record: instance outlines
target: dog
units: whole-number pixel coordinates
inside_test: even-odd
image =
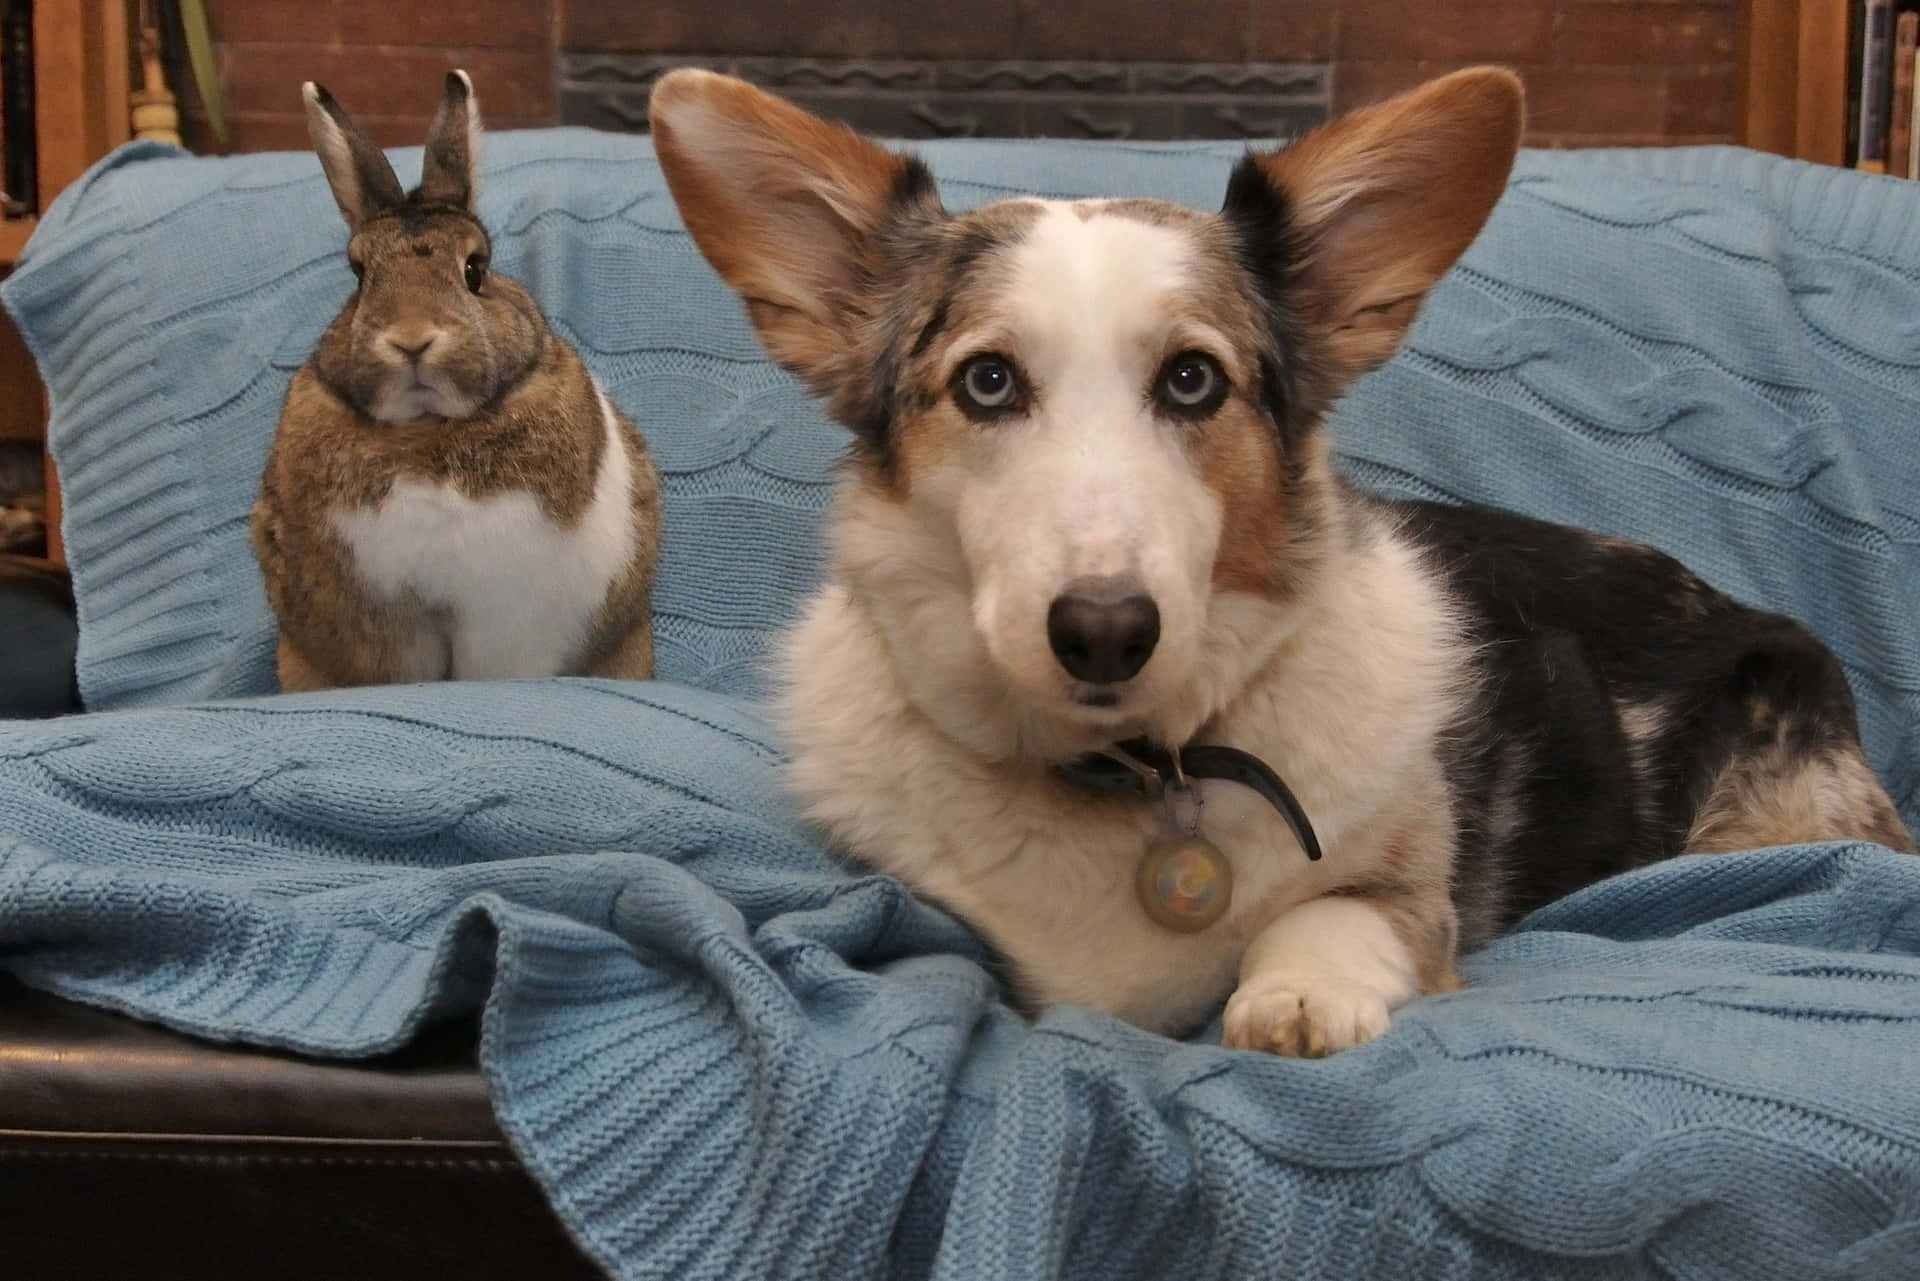
[[[1019,1004],[1083,1003],[1159,1033],[1190,1034],[1221,1009],[1226,1045],[1314,1057],[1369,1041],[1410,998],[1460,987],[1456,958],[1543,902],[1610,874],[1678,854],[1853,837],[1911,851],[1915,845],[1860,747],[1851,693],[1836,661],[1796,622],[1736,604],[1659,551],[1506,513],[1377,499],[1342,480],[1322,420],[1334,399],[1398,349],[1427,292],[1474,240],[1504,189],[1523,133],[1522,85],[1501,68],[1459,71],[1236,164],[1218,214],[1140,199],[1012,200],[949,214],[925,165],[730,77],[684,68],[661,79],[650,100],[656,156],[693,242],[736,292],[769,353],[822,398],[853,443],[828,521],[830,575],[780,649],[778,704],[797,804],[847,852],[966,920],[1000,957]]]

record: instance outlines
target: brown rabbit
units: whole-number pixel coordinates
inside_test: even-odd
[[[360,283],[289,388],[252,519],[252,540],[281,629],[276,656],[280,686],[287,691],[373,683],[579,674],[647,679],[653,667],[650,595],[661,522],[658,474],[636,430],[519,284],[489,269],[490,238],[473,213],[480,124],[470,79],[455,70],[431,127],[419,188],[405,194],[388,161],[317,83],[303,86],[311,138],[350,232],[346,255]]]

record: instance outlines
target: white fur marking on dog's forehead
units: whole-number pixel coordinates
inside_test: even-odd
[[[1098,202],[1044,201],[1042,212],[1010,254],[1009,309],[1016,319],[1022,341],[1043,349],[1026,355],[1064,354],[1090,343],[1111,351],[1115,345],[1151,341],[1168,322],[1168,303],[1192,288],[1197,245],[1186,230],[1120,214],[1101,214]],[[1093,217],[1081,216],[1091,206]]]

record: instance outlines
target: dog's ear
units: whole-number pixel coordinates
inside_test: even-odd
[[[1279,152],[1247,157],[1233,175],[1223,213],[1233,223],[1288,312],[1321,342],[1332,374],[1345,381],[1388,360],[1403,339],[1425,295],[1473,241],[1505,188],[1523,130],[1523,89],[1517,76],[1503,69],[1487,67],[1458,71],[1375,106],[1340,117]]]
[[[919,161],[892,152],[735,78],[683,67],[661,78],[651,94],[650,117],[656,155],[687,229],[706,259],[742,297],[771,355],[825,393],[851,371],[848,364],[878,268],[878,236],[895,217],[939,210],[931,176]]]

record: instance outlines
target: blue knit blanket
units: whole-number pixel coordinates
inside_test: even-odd
[[[1677,860],[1554,904],[1467,961],[1468,990],[1415,1002],[1380,1041],[1312,1063],[1160,1039],[1073,1007],[1025,1024],[1004,1007],[968,932],[884,879],[852,876],[796,826],[775,785],[780,753],[752,699],[765,640],[817,574],[817,520],[838,438],[758,348],[679,230],[644,141],[561,131],[491,139],[485,202],[502,268],[522,275],[649,438],[665,473],[669,526],[660,587],[662,682],[550,681],[259,697],[271,689],[270,630],[243,527],[284,382],[348,288],[335,220],[309,156],[201,162],[135,147],[107,162],[52,210],[4,295],[49,379],[83,619],[82,684],[98,715],[0,727],[0,964],[37,985],[210,1036],[352,1057],[399,1045],[425,1018],[480,1010],[483,1064],[504,1129],[583,1247],[623,1278],[1717,1277],[1920,1278],[1920,860],[1854,844]],[[1494,502],[1660,544],[1739,597],[1802,616],[1840,653],[1859,699],[1868,748],[1911,823],[1920,820],[1920,197],[1910,185],[1721,151],[1527,155],[1487,235],[1437,294],[1406,353],[1344,401],[1335,425],[1352,474],[1382,490]],[[955,205],[1017,187],[1059,194],[1128,191],[1214,204],[1231,150],[1222,148],[953,143],[927,149]]]

